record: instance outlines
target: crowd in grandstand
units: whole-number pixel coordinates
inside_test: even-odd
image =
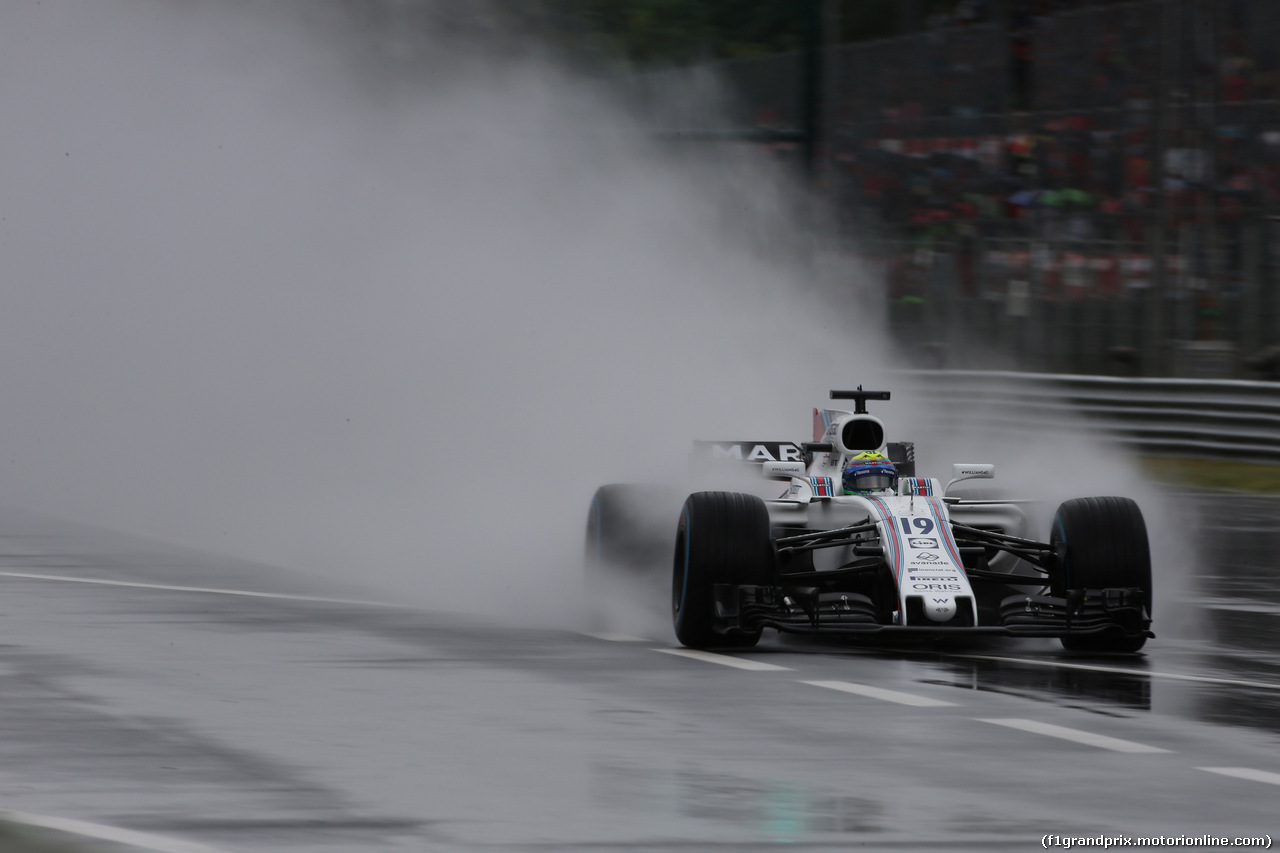
[[[1143,217],[1160,199],[1175,218],[1198,215],[1211,208],[1227,220],[1245,208],[1270,207],[1280,201],[1280,122],[1280,113],[1264,103],[1280,97],[1280,69],[1272,40],[1249,39],[1239,24],[1225,27],[1218,56],[1196,55],[1190,47],[1178,57],[1184,85],[1166,85],[1162,94],[1155,91],[1159,69],[1155,34],[1139,8],[1122,8],[1100,21],[1090,16],[1097,32],[1081,35],[1070,15],[1036,20],[1029,74],[1034,110],[1002,110],[995,100],[1017,101],[1016,80],[992,87],[990,79],[1012,68],[991,48],[1009,35],[995,26],[967,45],[948,35],[933,45],[921,80],[883,80],[847,107],[837,154],[860,194],[889,223],[919,230],[975,218],[996,234],[1045,236],[1057,239],[1143,239]]]
[[[1063,293],[1074,280],[1095,296],[1151,281],[1153,232],[1162,226],[1168,245],[1166,263],[1189,288],[1230,289],[1243,275],[1243,227],[1280,208],[1280,107],[1280,62],[1273,34],[1280,32],[1280,4],[1235,0],[1211,3],[1189,0],[1172,16],[1169,3],[1139,2],[1019,17],[1002,22],[951,19],[930,35],[855,49],[846,56],[841,101],[833,153],[840,192],[851,208],[874,211],[881,236],[905,243],[898,266],[918,264],[922,248],[945,247],[956,265],[953,277],[967,293],[976,287],[974,266],[1039,265],[1038,280]]]

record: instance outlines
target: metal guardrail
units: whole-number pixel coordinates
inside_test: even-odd
[[[1029,427],[1051,431],[1080,425],[1138,452],[1151,455],[1226,458],[1280,465],[1280,383],[1236,380],[1150,379],[992,371],[946,370],[903,372],[925,387],[932,397],[959,409],[1024,429]]]

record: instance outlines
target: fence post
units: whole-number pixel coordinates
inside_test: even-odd
[[[1238,368],[1239,360],[1258,350],[1257,333],[1259,307],[1257,297],[1258,287],[1259,259],[1256,247],[1256,235],[1257,227],[1253,222],[1239,226],[1239,258],[1237,283],[1238,291],[1234,305],[1235,326],[1233,339],[1237,347],[1236,357]]]
[[[1143,375],[1153,377],[1166,376],[1165,318],[1168,274],[1166,269],[1167,195],[1165,184],[1165,156],[1168,125],[1167,80],[1171,70],[1171,38],[1170,25],[1169,3],[1160,3],[1154,13],[1155,17],[1157,66],[1152,121],[1154,135],[1151,176],[1154,192],[1154,211],[1148,236],[1149,252],[1153,266],[1147,294],[1142,352]]]
[[[823,0],[808,0],[803,28],[804,36],[803,64],[801,78],[801,124],[804,139],[802,153],[806,176],[812,184],[817,175],[817,153],[819,145],[824,141],[823,114],[823,68],[825,60],[823,38]]]

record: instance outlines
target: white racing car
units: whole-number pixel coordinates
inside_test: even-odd
[[[1137,652],[1151,634],[1152,574],[1146,526],[1136,502],[1124,497],[1088,497],[1066,501],[1056,510],[1049,543],[1026,538],[1030,524],[1022,501],[961,498],[948,493],[955,482],[995,476],[993,464],[956,464],[949,481],[915,476],[912,443],[885,443],[884,423],[867,412],[867,400],[889,400],[889,393],[858,390],[831,392],[831,398],[854,401],[854,411],[814,410],[816,442],[697,442],[701,457],[752,465],[773,487],[774,498],[738,491],[701,491],[688,495],[677,520],[661,510],[660,488],[616,484],[599,488],[592,503],[587,526],[587,562],[597,567],[642,565],[673,549],[669,524],[675,523],[670,597],[676,637],[689,647],[751,647],[764,630],[936,638],[989,634],[1022,637],[1059,637],[1066,649],[1085,652]]]

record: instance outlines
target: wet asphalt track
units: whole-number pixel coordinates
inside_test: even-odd
[[[1202,501],[1199,516],[1216,532],[1205,544],[1222,558],[1205,565],[1204,640],[1161,638],[1143,656],[1087,659],[1065,656],[1054,643],[995,644],[943,654],[922,649],[892,652],[775,639],[733,657],[675,655],[671,636],[598,638],[568,631],[511,630],[456,617],[381,606],[162,588],[178,586],[287,595],[351,596],[246,564],[155,548],[11,515],[0,526],[0,611],[0,808],[140,833],[144,849],[186,851],[192,842],[221,851],[627,850],[1032,849],[1044,835],[1280,835],[1280,565],[1280,500]],[[23,573],[108,583],[17,577]]]

